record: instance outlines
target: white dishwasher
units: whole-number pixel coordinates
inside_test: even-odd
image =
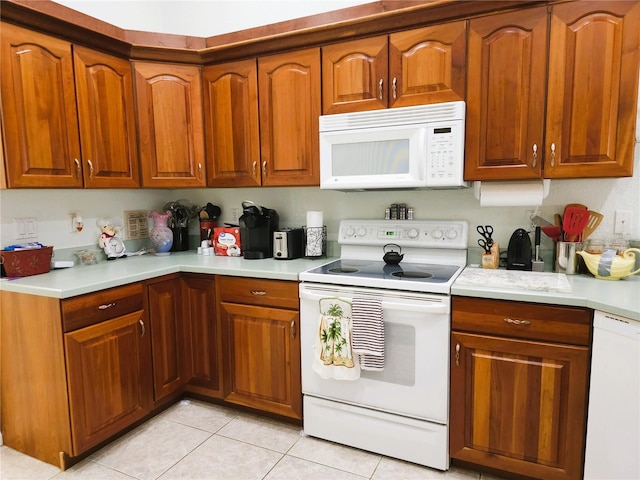
[[[640,322],[617,316],[596,311],[594,315],[594,324],[590,392],[587,425],[584,478],[588,480],[625,480],[640,479]]]

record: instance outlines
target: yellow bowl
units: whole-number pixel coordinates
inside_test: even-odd
[[[635,260],[636,252],[640,253],[640,249],[634,248],[626,249],[621,255],[614,255],[610,262],[602,260],[603,254],[592,254],[585,251],[580,251],[576,253],[583,258],[586,265],[589,270],[597,279],[618,280],[640,272],[640,268],[633,271],[632,270],[635,265]]]

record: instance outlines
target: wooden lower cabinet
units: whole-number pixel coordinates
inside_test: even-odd
[[[534,479],[581,479],[582,475],[585,435],[591,315],[589,310],[577,308],[544,306],[524,303],[454,297],[451,348],[450,456],[464,463]],[[573,344],[564,343],[571,338]]]
[[[226,401],[296,419],[302,419],[302,397],[301,393],[298,283],[234,277],[218,277],[217,284],[218,311],[224,340],[225,378],[224,392]]]
[[[73,451],[78,453],[83,452],[112,436],[146,415],[150,410],[149,395],[143,380],[145,373],[149,368],[149,351],[144,344],[146,340],[142,319],[145,312],[141,310],[65,334],[65,341],[73,447]]]
[[[188,325],[184,315],[181,275],[174,275],[149,282],[147,286],[149,318],[152,348],[153,367],[154,399],[157,402],[169,397],[174,397],[183,393],[184,389],[190,378],[191,370],[188,354],[189,350],[188,341],[189,334]]]

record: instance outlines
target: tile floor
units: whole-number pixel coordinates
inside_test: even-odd
[[[236,411],[232,409],[191,399],[181,401],[124,436],[101,449],[80,463],[64,472],[55,467],[19,453],[5,446],[0,447],[0,480],[64,480],[68,479],[115,480],[135,479],[144,480],[209,480],[218,479],[241,480],[249,479],[286,480],[387,480],[413,479],[428,480],[499,480],[495,477],[452,467],[447,473],[305,436],[300,427]]]

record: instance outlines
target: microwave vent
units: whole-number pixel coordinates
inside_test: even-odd
[[[393,126],[400,125],[423,124],[435,122],[457,120],[465,120],[465,101],[460,101],[443,103],[368,111],[320,116],[319,123],[319,128],[321,132],[340,130],[347,130]]]

